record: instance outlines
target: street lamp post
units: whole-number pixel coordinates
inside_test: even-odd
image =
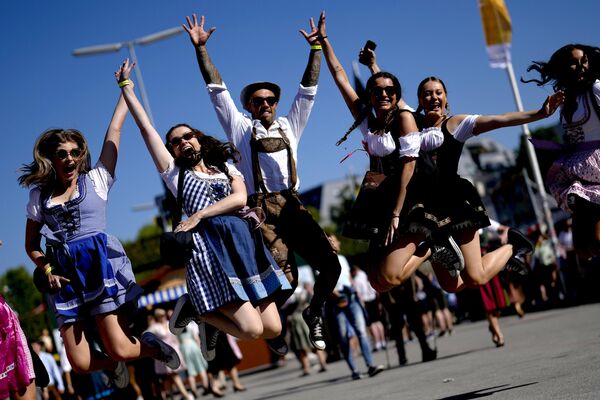
[[[134,48],[135,45],[145,45],[177,35],[183,31],[183,27],[175,27],[128,41],[85,47],[73,50],[72,54],[75,56],[83,56],[120,51],[124,46],[128,50],[130,59],[135,64],[134,71],[143,106],[153,126],[154,122],[148,98],[145,89],[141,72]]]
[[[83,56],[114,52],[119,52],[124,46],[128,50],[130,59],[134,64],[134,70],[137,86],[141,96],[142,104],[153,126],[155,126],[147,94],[146,93],[140,67],[134,50],[135,45],[146,45],[177,35],[183,31],[183,27],[175,27],[128,41],[115,43],[98,45],[80,48],[73,50],[72,54],[75,56]],[[165,231],[171,230],[167,223],[166,216],[161,207],[159,207],[159,212]]]

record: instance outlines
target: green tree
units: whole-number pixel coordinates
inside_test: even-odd
[[[38,313],[42,310],[38,307],[42,302],[42,296],[34,286],[31,272],[27,270],[23,265],[9,270],[2,276],[0,276],[0,286],[3,295],[12,308],[18,313],[22,328],[28,337],[33,338],[37,337],[41,334],[41,330],[47,326],[44,313]]]
[[[162,231],[158,224],[154,223],[143,226],[139,231],[135,240],[123,242],[124,248],[132,264],[134,270],[142,266],[154,263],[160,260],[160,249],[159,244]]]

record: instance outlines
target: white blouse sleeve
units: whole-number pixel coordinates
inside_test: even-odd
[[[419,152],[421,145],[421,141],[420,132],[411,132],[399,138],[400,147],[399,152],[400,157],[418,157]]]
[[[438,148],[443,144],[444,138],[443,133],[439,127],[430,127],[422,130],[421,133],[421,149],[424,151],[429,151],[434,150]]]
[[[167,187],[176,198],[177,195],[177,185],[178,181],[179,167],[175,166],[174,160],[172,160],[166,170],[160,173],[160,175]]]
[[[592,87],[593,93],[595,97],[598,104],[600,104],[600,80],[596,80]]]
[[[108,197],[108,193],[113,184],[115,180],[100,160],[93,169],[89,171],[89,176],[93,183],[96,192],[102,199],[106,201]]]
[[[481,115],[468,115],[458,126],[452,134],[457,141],[464,143],[470,138],[474,136],[473,131],[477,118]]]
[[[34,187],[36,188],[31,189],[29,193],[29,200],[26,207],[26,215],[28,219],[38,222],[42,222],[41,210],[40,197],[41,193],[39,187]]]
[[[226,166],[230,175],[232,176],[236,176],[240,177],[244,182],[244,178],[242,174],[233,163],[228,162],[227,161]]]

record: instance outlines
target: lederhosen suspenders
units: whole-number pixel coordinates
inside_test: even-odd
[[[280,126],[278,131],[282,138],[275,138],[269,137],[261,139],[256,139],[256,128],[252,128],[252,137],[250,141],[250,144],[252,156],[252,166],[254,183],[256,192],[261,192],[265,194],[269,193],[264,183],[259,161],[258,153],[272,153],[283,150],[287,150],[288,160],[288,165],[290,172],[291,186],[288,190],[294,193],[297,181],[297,174],[296,163],[293,156],[289,140]]]

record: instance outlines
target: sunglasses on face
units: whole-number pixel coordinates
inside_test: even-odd
[[[371,89],[371,94],[372,92],[375,96],[379,96],[383,95],[384,91],[388,96],[392,96],[397,95],[396,87],[392,86],[380,87],[381,86],[376,86]]]
[[[265,101],[266,101],[269,106],[273,106],[278,101],[276,97],[272,96],[268,97],[254,97],[251,99],[251,103],[255,106],[259,106],[263,105]]]
[[[182,139],[183,140],[189,141],[196,136],[193,132],[188,132],[179,137],[172,138],[169,143],[170,143],[172,147],[176,147],[180,145],[182,143]]]
[[[75,159],[79,158],[82,154],[82,150],[75,148],[76,149],[72,149],[69,151],[62,149],[58,150],[56,153],[57,158],[61,160],[66,160],[68,156],[71,156],[71,158]]]

